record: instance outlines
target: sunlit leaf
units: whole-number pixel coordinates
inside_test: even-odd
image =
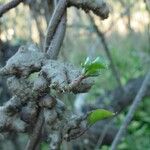
[[[97,109],[95,110],[94,110],[89,114],[87,118],[88,124],[92,125],[96,123],[98,121],[111,117],[115,115],[113,112],[107,110],[101,109]]]
[[[81,66],[84,67],[88,66],[91,62],[90,63],[90,59],[91,58],[87,57],[84,63],[81,63]]]
[[[94,60],[90,60],[88,56],[84,63],[81,64],[81,65],[83,68],[82,73],[86,76],[98,76],[99,75],[101,70],[106,68],[107,65],[98,57]]]

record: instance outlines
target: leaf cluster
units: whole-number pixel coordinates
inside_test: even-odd
[[[95,58],[97,59],[92,60],[91,61],[89,57],[87,57],[84,63],[81,64],[81,65],[83,69],[82,70],[82,74],[87,77],[91,77],[98,76],[99,75],[101,70],[107,68],[106,62],[105,64],[104,61],[101,60],[100,57]]]

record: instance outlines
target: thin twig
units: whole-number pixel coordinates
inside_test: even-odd
[[[95,150],[99,150],[99,148],[100,148],[104,138],[105,138],[106,135],[109,129],[113,122],[113,119],[109,120],[108,124],[106,124],[106,126],[104,128],[102,133],[101,133],[99,138],[95,147]]]
[[[43,111],[41,110],[38,117],[37,121],[33,130],[33,132],[30,139],[29,139],[28,143],[26,147],[26,150],[35,150],[36,147],[39,141],[41,132],[42,131],[42,127],[44,122]]]
[[[147,26],[148,33],[147,31],[148,38],[148,41],[150,41],[150,1],[149,0],[145,0],[146,9],[148,13],[149,18],[148,16],[149,20]],[[150,42],[148,42],[149,46],[150,48]]]
[[[107,34],[110,30],[111,32],[111,30],[117,23],[117,22],[125,16],[127,15],[129,9],[131,9],[134,5],[136,3],[133,3],[131,4],[123,10],[115,20],[112,20],[112,21],[107,30],[102,33]]]
[[[44,36],[42,28],[40,23],[39,16],[38,16],[36,11],[34,7],[35,6],[31,4],[33,3],[29,3],[29,6],[32,19],[36,20],[35,21],[39,36],[39,43],[41,50],[42,48],[42,47]]]
[[[59,0],[59,1],[55,10],[54,11],[54,12],[48,26],[46,35],[44,43],[44,52],[47,52],[48,49],[50,44],[55,32],[58,25],[65,11],[67,4],[66,0]]]
[[[101,40],[103,47],[110,62],[110,65],[115,78],[120,88],[120,90],[124,91],[120,78],[119,74],[115,65],[112,58],[108,45],[105,38],[104,34],[100,31],[95,23],[94,19],[90,14],[89,17],[93,26],[94,29],[97,34]]]
[[[11,9],[15,7],[20,4],[20,3],[24,1],[25,0],[13,0],[9,2],[8,3],[1,6],[0,7],[0,17],[2,17],[2,15]]]
[[[65,12],[60,21],[60,23],[59,23],[55,33],[54,34],[53,38],[51,42],[47,51],[47,53],[50,59],[54,59],[56,60],[59,53],[60,49],[62,45],[66,30],[66,20],[67,22],[66,16],[66,12]]]
[[[148,86],[150,83],[150,70],[149,72],[145,78],[140,89],[135,98],[129,110],[129,111],[126,116],[123,123],[120,128],[111,146],[110,150],[116,150],[116,148],[120,141],[128,125],[133,117],[136,110],[144,95],[146,91]]]
[[[86,78],[86,76],[82,75],[80,75],[80,76],[76,78],[76,79],[71,82],[67,88],[67,91],[71,91],[76,87],[82,82],[82,80]]]

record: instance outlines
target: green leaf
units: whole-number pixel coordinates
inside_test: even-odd
[[[100,73],[101,69],[105,69],[107,65],[103,62],[105,61],[103,61],[98,57],[94,60],[93,61],[89,59],[89,58],[88,56],[84,63],[81,64],[81,65],[83,68],[82,73],[86,76],[98,76]]]
[[[85,62],[84,65],[85,66],[89,64],[90,64],[90,59],[91,58],[87,57]]]
[[[87,57],[84,63],[81,63],[81,66],[84,67],[88,66],[91,62],[90,63],[90,59],[91,58]]]
[[[107,110],[101,109],[95,109],[97,110],[92,110],[94,111],[90,112],[87,118],[88,124],[93,125],[94,124],[98,121],[111,117],[115,115],[116,114],[112,112]]]
[[[96,74],[96,76],[100,74],[100,70],[105,68],[105,66],[103,64],[99,63],[94,62],[96,63],[91,63],[91,65],[89,65],[87,69],[85,74],[88,76],[95,76]]]
[[[46,142],[42,142],[41,145],[41,150],[48,150],[49,146]]]

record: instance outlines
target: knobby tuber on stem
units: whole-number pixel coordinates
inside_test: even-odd
[[[6,75],[10,76],[7,81],[8,85],[10,91],[13,96],[5,105],[0,107],[1,114],[0,123],[0,131],[2,132],[11,130],[14,131],[28,132],[33,125],[37,118],[39,112],[39,108],[43,108],[44,112],[45,127],[48,134],[51,143],[52,148],[59,145],[55,143],[61,143],[62,139],[72,139],[68,136],[70,136],[71,130],[76,127],[76,121],[79,122],[77,118],[80,117],[75,115],[74,119],[71,118],[73,114],[67,111],[63,102],[57,98],[51,95],[51,89],[55,90],[58,92],[68,92],[67,87],[75,81],[81,74],[81,70],[77,68],[70,64],[48,59],[47,58],[46,54],[42,53],[35,45],[31,44],[32,45],[21,46],[16,54],[9,59],[4,67],[0,71],[0,75]],[[69,92],[77,93],[81,92],[85,92],[89,90],[93,83],[89,78],[81,80],[79,84],[77,84],[71,88]],[[55,138],[52,136],[54,131],[55,137],[57,132],[58,137]],[[81,118],[80,122],[84,121]]]
[[[53,91],[66,93],[71,92],[75,93],[86,92],[90,89],[93,84],[92,79],[82,74],[82,70],[77,68],[73,65],[55,60],[59,52],[60,47],[62,43],[65,32],[66,25],[66,8],[70,6],[74,6],[82,9],[87,12],[87,11],[91,11],[103,19],[107,18],[109,13],[109,8],[106,2],[102,0],[75,0],[60,0],[53,14],[48,27],[47,34],[45,39],[44,52],[40,51],[35,45],[31,44],[32,45],[21,46],[16,54],[9,59],[4,67],[0,69],[0,75],[5,76],[9,76],[7,83],[10,91],[12,95],[12,97],[7,103],[0,107],[1,116],[0,117],[0,132],[16,131],[29,133],[32,136],[27,145],[26,149],[30,150],[35,148],[37,143],[37,136],[43,135],[45,131],[48,140],[50,143],[50,149],[59,149],[62,140],[70,140],[76,138],[83,133],[82,128],[84,123],[84,127],[88,126],[86,119],[87,116],[78,116],[67,110],[65,104],[53,94]],[[55,32],[60,30],[58,29],[61,19],[63,24],[62,36],[59,39]],[[4,11],[2,8],[1,13],[4,13],[8,10]],[[5,4],[3,8],[9,5]],[[8,11],[9,10],[13,7],[9,7]],[[52,54],[52,58],[49,56]],[[42,128],[45,130],[44,132]],[[25,1],[27,3],[29,2]]]

